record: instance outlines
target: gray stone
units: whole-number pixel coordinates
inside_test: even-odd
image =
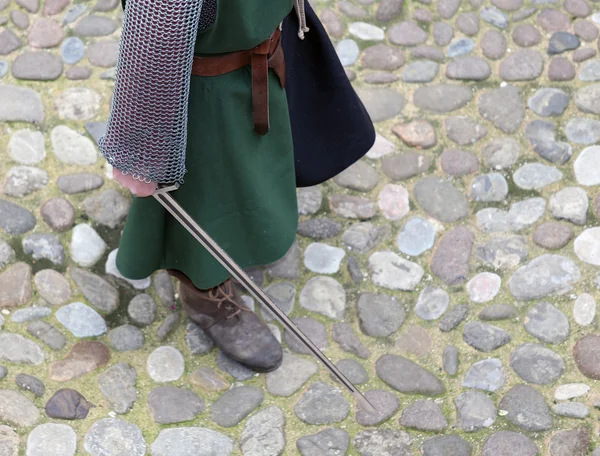
[[[156,304],[153,298],[147,294],[141,294],[134,297],[130,302],[128,306],[128,314],[134,323],[141,326],[146,326],[152,324],[156,317]]]
[[[6,367],[2,366],[0,366],[0,380],[4,379],[8,374],[8,371]]]
[[[443,368],[445,372],[449,375],[453,376],[457,374],[459,361],[458,356],[458,349],[454,346],[448,346],[444,349],[443,356]]]
[[[369,390],[364,393],[364,395],[369,402],[373,405],[376,410],[376,414],[365,410],[359,403],[356,413],[356,421],[363,426],[375,426],[387,420],[395,414],[399,408],[399,400],[394,394],[388,391],[380,390]]]
[[[48,175],[46,171],[38,168],[27,166],[17,166],[10,169],[4,182],[3,187],[3,193],[9,196],[20,198],[28,195],[36,191],[44,188],[48,183]]]
[[[48,224],[53,231],[63,232],[68,230],[73,226],[75,218],[75,210],[71,203],[62,198],[53,198],[44,203],[40,210],[43,220]]]
[[[420,326],[414,325],[408,327],[401,332],[395,343],[395,348],[399,349],[402,353],[421,358],[428,354],[432,350],[433,344],[433,340],[427,331]]]
[[[21,80],[44,81],[53,81],[60,77],[63,71],[63,64],[60,58],[46,51],[28,51],[19,55],[12,64],[11,69],[13,77]]]
[[[2,199],[0,199],[0,228],[10,235],[21,235],[33,229],[36,224],[35,218],[31,212],[24,208],[18,205]]]
[[[355,385],[359,385],[364,384],[368,382],[369,378],[368,374],[363,366],[358,362],[353,359],[347,358],[349,359],[343,359],[335,363],[336,367]],[[331,378],[335,381],[340,381],[331,373]]]
[[[162,346],[157,348],[148,356],[146,366],[149,376],[156,382],[162,383],[176,381],[183,375],[185,368],[185,362],[183,356],[179,350],[170,346]]]
[[[205,390],[211,392],[227,390],[230,386],[229,382],[222,376],[210,367],[202,367],[190,374],[190,381],[194,386],[199,386]]]
[[[308,215],[316,213],[320,209],[322,202],[322,193],[321,189],[317,185],[312,187],[297,188],[298,207],[298,211],[300,215]]]
[[[460,325],[467,317],[469,312],[469,308],[468,304],[457,304],[448,311],[444,315],[439,324],[439,329],[443,332],[448,332],[454,329]]]
[[[279,368],[266,374],[266,386],[268,391],[271,395],[288,397],[295,393],[318,371],[318,366],[313,360],[306,359],[284,352],[282,364]]]
[[[589,204],[587,195],[584,189],[577,187],[566,187],[556,193],[550,198],[549,205],[550,210],[555,218],[569,221],[577,225],[584,225],[587,220],[587,213]]]
[[[344,244],[360,253],[366,253],[374,248],[383,241],[390,234],[390,230],[388,226],[377,226],[369,222],[361,222],[352,225],[345,231],[342,237]]]
[[[498,173],[491,173],[478,176],[474,179],[471,185],[471,198],[476,201],[485,202],[499,202],[504,200],[508,194],[508,184],[502,174]]]
[[[373,122],[380,122],[394,117],[402,112],[406,104],[406,100],[398,91],[388,88],[357,88],[356,92],[359,96],[364,104]]]
[[[476,14],[471,12],[461,13],[458,17],[456,21],[456,27],[463,33],[469,36],[477,35],[479,31],[479,19]]]
[[[66,344],[66,337],[51,325],[44,321],[32,321],[27,327],[27,332],[43,342],[51,348],[56,351],[62,350]]]
[[[393,25],[387,30],[388,38],[392,44],[407,46],[413,46],[424,43],[427,39],[427,34],[423,29],[413,22],[409,21],[404,21]]]
[[[52,305],[61,305],[67,302],[71,295],[71,289],[68,280],[61,274],[51,269],[47,269],[39,272],[33,277],[38,291],[43,299]]]
[[[377,207],[374,202],[367,198],[350,195],[329,195],[329,201],[330,207],[336,215],[346,218],[366,220],[376,216]]]
[[[586,82],[593,82],[600,81],[600,60],[596,59],[597,60],[591,60],[583,64],[579,72],[579,80]]]
[[[362,343],[358,338],[351,326],[347,323],[334,323],[332,331],[332,335],[334,339],[341,347],[345,351],[365,359],[370,356],[370,352]]]
[[[414,196],[420,206],[429,214],[433,217],[443,222],[450,223],[463,219],[468,215],[469,211],[468,202],[464,196],[453,184],[446,180],[431,176],[423,178],[416,183],[414,189]]]
[[[588,145],[594,144],[600,141],[600,121],[586,118],[572,118],[567,123],[565,127],[565,133],[569,141],[579,144]]]
[[[29,308],[20,309],[16,310],[12,315],[11,320],[16,323],[22,323],[30,321],[44,318],[48,316],[52,313],[52,309],[45,307],[27,307]]]
[[[437,45],[441,47],[448,45],[452,39],[454,33],[451,25],[445,22],[436,22],[433,27],[433,34],[434,40]]]
[[[559,89],[547,88],[543,88],[538,90],[535,94],[528,99],[528,107],[540,116],[545,117],[562,115],[569,103],[570,97],[567,93]]]
[[[447,117],[444,121],[445,130],[448,138],[462,146],[474,144],[487,134],[487,128],[468,117],[464,116],[456,116],[454,117]]]
[[[386,175],[394,181],[405,180],[422,173],[428,170],[431,164],[431,160],[429,157],[413,152],[405,152],[405,153],[390,155],[383,157],[382,162],[382,169]]]
[[[493,60],[497,60],[503,57],[507,50],[507,43],[506,39],[502,33],[495,30],[488,30],[483,36],[481,40],[480,46],[482,50],[483,55],[487,58]]]
[[[574,62],[580,63],[593,58],[597,56],[597,52],[595,49],[589,48],[580,48],[574,52],[572,57]],[[596,31],[598,30],[597,28]]]
[[[68,10],[63,19],[63,26],[71,23],[78,19],[82,15],[88,10],[88,6],[84,4],[77,4]]]
[[[226,372],[237,380],[242,381],[247,380],[254,375],[253,371],[248,367],[229,357],[219,350],[217,357],[217,364],[222,370]]]
[[[10,426],[0,425],[0,454],[3,456],[18,456],[20,440],[19,436]]]
[[[584,404],[576,402],[567,402],[554,405],[552,408],[553,413],[562,416],[570,418],[577,418],[581,419],[586,418],[589,414],[589,408]]]
[[[354,40],[346,39],[339,42],[336,47],[336,51],[339,59],[343,66],[350,66],[356,63],[358,59],[360,52],[359,48],[357,44]]]
[[[116,21],[107,17],[95,15],[89,15],[80,20],[73,29],[76,34],[83,37],[98,37],[112,34],[117,28],[118,25]]]
[[[533,441],[528,437],[519,433],[511,431],[498,431],[490,436],[484,443],[482,451],[482,456],[510,456],[516,454],[524,456],[538,456],[538,449]]]
[[[143,347],[145,340],[143,333],[136,327],[128,324],[112,329],[108,334],[111,344],[114,349],[120,352],[133,350],[137,350]]]
[[[283,412],[278,406],[270,406],[249,418],[240,437],[240,448],[245,456],[277,456],[283,453],[286,444],[286,440],[284,431],[285,421],[285,417]]]
[[[402,426],[428,432],[441,432],[449,426],[447,421],[439,406],[432,400],[420,399],[404,409],[400,418],[399,422]]]
[[[341,319],[344,313],[346,302],[346,293],[342,286],[334,279],[330,277],[319,276],[310,279],[300,293],[299,300],[301,306],[308,310],[319,313],[333,319]]]
[[[518,346],[511,354],[510,359],[510,364],[512,368],[521,378],[530,383],[545,385],[553,383],[561,377],[566,368],[563,358],[551,350],[540,344],[529,343]]]
[[[358,161],[334,177],[334,182],[338,185],[358,191],[367,192],[376,187],[379,181],[379,176],[373,167],[363,161]]]
[[[396,298],[388,295],[377,293],[362,293],[358,299],[357,308],[360,327],[363,332],[372,337],[386,337],[391,335],[397,331],[403,323],[406,317],[406,313],[402,304],[398,302]]]
[[[546,208],[546,201],[542,198],[529,198],[512,204],[509,210],[505,211],[497,208],[488,208],[480,210],[476,214],[478,228],[482,231],[488,233],[512,231],[510,232],[518,232],[533,224],[543,216]]]
[[[521,188],[527,190],[539,190],[562,179],[563,175],[556,167],[544,165],[540,163],[529,163],[520,167],[513,175],[513,179],[516,185]]]
[[[432,248],[434,244],[436,236],[436,231],[432,224],[424,218],[414,217],[407,221],[402,230],[399,234],[397,240],[397,244],[400,251],[405,254],[412,256],[417,256]]]
[[[403,52],[400,49],[394,48],[384,44],[378,44],[368,48],[363,53],[361,59],[362,64],[369,69],[385,71],[392,71],[397,69],[404,65],[405,61],[405,57]]]
[[[0,34],[0,55],[8,55],[17,50],[21,48],[23,43],[10,29],[5,29],[3,26],[3,30]]]
[[[85,45],[81,39],[77,37],[69,37],[62,42],[61,49],[61,56],[64,63],[69,64],[74,64],[80,61],[84,57],[85,53]]]
[[[581,43],[578,37],[570,33],[562,31],[558,31],[553,33],[550,39],[547,51],[549,55],[553,55],[558,54],[576,49],[580,46]]]
[[[434,254],[431,265],[431,272],[436,276],[442,280],[448,285],[454,285],[466,281],[470,271],[469,263],[472,249],[475,237],[472,231],[463,226],[459,226],[450,230],[442,237]]]
[[[186,331],[186,335],[185,337],[186,343],[192,355],[200,355],[210,352],[214,347],[214,342],[199,326],[192,322],[189,322]]]
[[[520,147],[518,142],[514,138],[506,137],[505,137],[492,140],[485,145],[482,151],[484,162],[488,167],[495,169],[502,169],[509,168],[517,162],[520,154]]]
[[[0,389],[0,421],[1,421],[13,426],[24,427],[26,428],[34,425],[40,420],[40,413],[36,406],[27,398],[16,391],[4,389]]]
[[[597,185],[600,181],[600,174],[596,168],[595,170],[596,163],[600,161],[600,146],[591,146],[584,149],[579,155],[574,164],[575,176],[579,184],[587,186]]]
[[[586,326],[591,324],[594,320],[596,312],[596,304],[595,300],[593,296],[587,293],[581,293],[577,298],[574,304],[573,309],[573,316],[576,323],[582,326]]]
[[[95,174],[85,173],[76,173],[60,176],[57,180],[57,185],[62,192],[69,194],[74,194],[91,191],[101,187],[103,185],[104,181],[102,177]]]
[[[76,451],[77,441],[77,436],[74,430],[69,425],[51,423],[47,423],[38,426],[32,430],[27,439],[27,456],[74,456]]]
[[[424,59],[434,61],[440,63],[444,62],[446,57],[443,51],[435,46],[427,45],[418,45],[418,46],[411,48],[410,54],[412,58],[417,59]]]
[[[304,252],[304,264],[310,271],[321,274],[335,274],[339,269],[341,262],[345,255],[345,251],[337,247],[333,247],[324,243],[311,243]]]
[[[168,307],[172,307],[174,304],[174,290],[170,275],[166,271],[162,270],[155,274],[153,278],[153,286],[159,299],[163,306]]]
[[[372,280],[375,285],[390,289],[396,289],[408,291],[414,290],[421,281],[425,272],[422,267],[416,263],[405,260],[398,255],[389,251],[384,252],[376,252],[369,257],[369,269],[372,275]]]
[[[556,57],[552,59],[548,68],[548,77],[550,81],[570,81],[575,78],[576,72],[574,65],[565,57]]]
[[[475,43],[472,39],[468,38],[458,38],[450,43],[447,50],[447,57],[454,58],[468,54],[474,49]]]
[[[534,151],[547,160],[559,164],[564,164],[569,160],[572,154],[572,150],[569,144],[562,142],[557,142],[555,139],[554,125],[549,122],[539,120],[535,120],[527,124],[525,132],[526,136],[533,147]]]
[[[563,30],[568,30],[570,26],[570,19],[567,15],[560,11],[556,9],[552,8],[546,8],[537,16],[537,23],[546,31],[551,33],[552,32]]]
[[[141,431],[137,425],[115,418],[106,418],[95,422],[84,437],[84,446],[85,450],[94,456],[102,456],[110,454],[119,454],[126,453],[132,456],[142,456],[146,454],[146,444]]]
[[[339,222],[326,218],[313,218],[299,222],[298,229],[298,233],[299,235],[311,238],[315,240],[320,240],[329,239],[338,235],[342,231],[342,227]],[[300,251],[295,243],[298,255]]]
[[[334,428],[328,428],[316,434],[303,436],[296,441],[296,447],[302,456],[320,456],[324,455],[328,456],[343,455],[347,452],[350,442],[350,438],[347,432],[343,430]]]
[[[27,391],[31,391],[36,397],[42,397],[44,394],[46,389],[44,383],[35,377],[27,374],[18,374],[15,378],[15,383],[22,389]]]
[[[88,67],[75,66],[68,69],[65,75],[69,80],[84,80],[89,79],[92,75],[92,69]]]
[[[82,166],[96,164],[98,154],[95,147],[91,140],[68,127],[64,125],[58,125],[51,130],[51,139],[53,151],[57,158],[65,164],[82,165]]]
[[[225,435],[213,430],[205,428],[193,427],[163,429],[151,446],[151,452],[153,456],[170,456],[176,454],[182,456],[194,456],[202,454],[209,454],[212,456],[228,456],[232,453],[234,445],[234,441]]]
[[[462,80],[484,80],[490,77],[491,73],[491,69],[488,63],[484,59],[477,57],[466,56],[464,57],[459,57],[451,61],[447,66],[446,71],[446,75],[449,79]]]
[[[300,329],[319,349],[323,349],[327,347],[328,341],[327,331],[324,325],[317,321],[309,317],[297,317],[292,319],[292,320]],[[311,354],[310,350],[294,335],[286,330],[284,333],[284,340],[291,350],[297,353],[304,354]]]
[[[540,43],[542,39],[541,33],[531,24],[523,24],[515,27],[512,33],[513,40],[518,46],[523,47],[531,47],[536,45]]]
[[[452,176],[461,176],[471,174],[477,172],[480,166],[478,158],[472,153],[456,149],[445,149],[440,158],[441,166],[444,172]],[[453,135],[460,134],[460,131],[453,130]]]
[[[322,382],[314,382],[309,388],[299,401],[295,404],[294,411],[297,417],[305,423],[316,425],[333,423],[342,421],[349,415],[349,405],[339,389]]]
[[[101,312],[109,314],[115,311],[119,306],[119,291],[103,278],[92,273],[78,268],[73,267],[70,271],[71,277],[81,292],[90,303],[94,307]]]
[[[135,387],[137,379],[137,375],[135,369],[130,365],[126,363],[118,363],[113,366],[98,376],[98,383],[103,396],[108,400],[111,410],[117,413],[122,414],[129,412],[137,399],[137,392]]]
[[[472,347],[482,352],[491,352],[505,345],[511,341],[511,337],[510,334],[498,327],[485,323],[472,321],[466,324],[463,331],[463,340]]]
[[[407,394],[418,394],[428,396],[435,396],[443,394],[446,389],[439,379],[434,375],[408,359],[401,356],[389,354],[385,354],[378,359],[376,363],[376,370],[379,377],[387,384],[398,391]]]
[[[472,445],[458,435],[446,435],[442,436],[437,436],[424,441],[422,446],[423,456],[446,456],[450,455],[455,456],[471,456],[472,452]]]
[[[11,135],[8,145],[8,151],[11,157],[18,162],[25,165],[32,165],[37,164],[43,160],[46,156],[43,134],[39,131],[35,131],[30,129],[21,129]]]
[[[100,315],[90,307],[80,302],[76,302],[62,307],[56,312],[56,319],[62,324],[76,337],[80,338],[103,335],[107,330],[106,323]]]
[[[552,425],[552,419],[549,408],[543,396],[533,388],[527,385],[515,385],[503,398],[499,404],[499,409],[507,411],[506,418],[513,424],[527,431],[532,432],[545,431],[551,429]]]
[[[429,85],[421,87],[414,92],[413,99],[413,103],[419,108],[426,111],[430,111],[436,113],[447,113],[461,108],[469,103],[473,96],[471,90],[467,87],[459,85],[440,84],[438,85]]]
[[[44,121],[45,112],[41,97],[38,92],[28,88],[3,83],[0,87],[0,121],[19,121],[40,124]]]
[[[485,391],[494,392],[500,389],[504,386],[506,379],[505,371],[500,359],[496,358],[490,358],[475,363],[471,366],[465,375],[462,384],[463,387],[480,389]]]
[[[546,343],[557,344],[564,342],[568,338],[570,330],[569,321],[565,314],[548,302],[542,300],[528,312],[524,322],[526,331],[530,334]]]
[[[114,228],[118,226],[127,215],[130,205],[130,201],[115,190],[110,189],[83,200],[83,205],[84,209],[91,219],[99,224]]]
[[[31,277],[31,267],[25,263],[19,262],[7,268],[4,272],[0,273],[0,308],[5,307],[15,307],[23,305],[29,302],[32,296]]]
[[[409,456],[413,454],[410,449],[411,437],[404,431],[399,431],[388,429],[374,429],[359,432],[354,439],[354,445],[361,456]]]
[[[190,390],[171,386],[164,386],[153,389],[148,395],[148,403],[154,422],[161,424],[170,424],[193,420],[200,413],[204,411],[205,407],[204,401],[200,397]]]
[[[447,309],[450,302],[450,298],[447,292],[442,289],[430,286],[426,286],[420,294],[414,309],[417,315],[424,320],[435,320],[441,317]]]
[[[506,14],[494,7],[485,7],[481,9],[480,15],[481,19],[501,29],[508,28],[509,20]]]
[[[549,445],[549,451],[552,456],[584,456],[589,454],[590,440],[590,430],[585,426],[579,426],[578,428],[570,430],[566,430],[558,432],[551,438]],[[593,453],[597,453],[596,449]]]
[[[402,78],[403,81],[409,83],[424,83],[433,81],[437,77],[439,70],[439,64],[433,61],[427,60],[418,60],[411,63],[403,69]]]
[[[479,100],[479,112],[482,117],[488,120],[505,133],[511,134],[516,132],[520,127],[523,121],[525,114],[523,103],[519,89],[509,84],[508,86],[497,89],[490,90],[482,95]]]
[[[544,66],[543,58],[539,52],[532,50],[519,50],[504,59],[500,66],[500,77],[506,81],[528,81],[538,78],[542,73]]]
[[[476,391],[468,391],[458,396],[455,400],[458,418],[461,428],[466,432],[475,432],[479,430],[493,425],[497,416],[497,411],[495,406],[491,399],[483,393]]]
[[[62,265],[65,260],[65,254],[64,249],[58,237],[50,234],[43,234],[32,234],[25,237],[22,242],[24,253],[32,256],[34,260],[46,259],[57,265]]]

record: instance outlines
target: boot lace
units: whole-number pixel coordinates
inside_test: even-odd
[[[230,278],[223,283],[209,290],[208,295],[205,299],[209,301],[217,303],[217,309],[220,309],[223,304],[227,302],[226,310],[231,311],[235,310],[235,312],[224,318],[229,319],[237,315],[243,311],[251,311],[251,310],[240,304],[235,300],[235,295]]]

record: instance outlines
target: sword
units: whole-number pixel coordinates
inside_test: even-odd
[[[233,275],[236,280],[240,283],[261,303],[265,306],[277,317],[280,322],[306,345],[317,359],[321,361],[338,380],[349,390],[361,406],[370,413],[377,414],[377,410],[343,374],[319,349],[287,316],[264,292],[260,287],[256,285],[246,273],[195,221],[177,202],[169,192],[179,189],[179,184],[160,186],[152,195],[177,221],[183,225],[186,229],[216,260]]]

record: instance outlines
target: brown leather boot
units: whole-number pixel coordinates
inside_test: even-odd
[[[268,327],[243,302],[239,294],[234,288],[230,279],[209,290],[199,290],[182,272],[169,270],[169,272],[180,280],[179,291],[180,301],[189,318],[204,330],[224,354],[258,372],[269,372],[278,368],[281,364],[283,355],[281,346]]]

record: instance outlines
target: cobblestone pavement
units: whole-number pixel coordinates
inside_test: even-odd
[[[600,62],[597,58],[600,4],[581,0],[479,0],[364,0],[314,3],[378,128],[377,143],[364,159],[326,184],[298,191],[300,219],[297,241],[281,262],[251,271],[254,277],[297,323],[380,409],[376,416],[356,408],[353,400],[276,321],[270,323],[286,349],[283,367],[267,375],[255,374],[218,353],[204,333],[183,316],[169,277],[162,271],[147,279],[128,283],[117,274],[113,261],[130,198],[113,180],[95,145],[108,114],[122,11],[118,1],[0,0],[0,270],[0,456],[141,455],[411,455],[560,456],[599,455],[600,341],[595,301],[600,287],[600,192]]]

